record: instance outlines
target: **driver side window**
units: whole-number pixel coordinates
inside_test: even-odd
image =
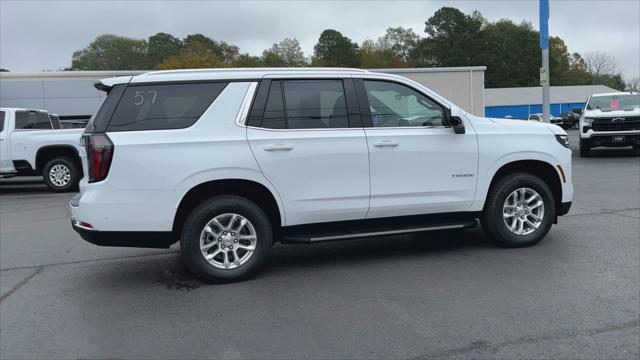
[[[425,96],[414,90],[406,86],[392,82],[364,80],[364,84],[370,107],[373,127],[409,127],[442,126],[446,125],[445,117],[441,106]]]

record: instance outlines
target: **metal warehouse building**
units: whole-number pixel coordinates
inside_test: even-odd
[[[51,113],[60,115],[61,120],[86,120],[94,113],[104,97],[104,93],[95,89],[93,85],[97,80],[111,77],[137,75],[147,71],[68,71],[64,72],[48,72],[29,74],[23,74],[7,72],[0,73],[0,107],[16,107],[47,110]],[[476,67],[432,68],[384,69],[370,70],[380,72],[391,73],[407,77],[432,89],[460,106],[471,113],[482,116],[484,112],[484,73],[486,66]]]
[[[511,117],[517,119],[526,119],[531,114],[542,113],[542,87],[522,87],[520,88],[503,88],[485,89],[485,113],[487,117],[493,117],[498,118]],[[557,116],[564,112],[569,112],[575,108],[583,108],[588,97],[595,93],[600,93],[617,92],[617,90],[601,85],[587,85],[585,86],[554,86],[550,87],[551,114]]]

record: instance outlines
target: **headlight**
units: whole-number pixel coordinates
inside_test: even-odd
[[[591,126],[591,123],[592,125],[594,119],[592,118],[582,118],[582,122],[584,126]]]
[[[569,148],[570,147],[569,140],[567,135],[556,135],[556,140],[562,145],[567,148]]]

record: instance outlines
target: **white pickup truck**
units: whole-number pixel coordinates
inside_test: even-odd
[[[51,190],[59,192],[75,190],[82,175],[82,168],[78,152],[79,139],[83,129],[61,129],[57,118],[52,118],[46,111],[16,108],[0,108],[0,178],[19,176],[25,176],[42,175],[45,183]]]

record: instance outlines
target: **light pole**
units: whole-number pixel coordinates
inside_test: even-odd
[[[543,110],[543,116],[544,122],[550,122],[550,88],[549,64],[548,31],[549,5],[549,0],[539,0],[540,16],[540,47],[542,51],[542,66],[540,70],[540,81],[542,88]]]

